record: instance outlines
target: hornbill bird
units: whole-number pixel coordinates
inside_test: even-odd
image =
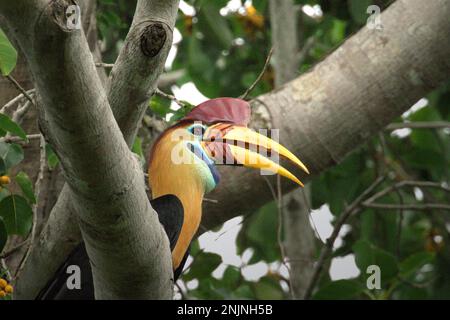
[[[215,98],[200,104],[192,109],[187,115],[174,125],[165,130],[154,143],[148,161],[148,174],[152,197],[151,204],[157,213],[160,221],[168,236],[172,253],[172,261],[175,280],[179,277],[189,252],[189,246],[197,231],[201,221],[203,196],[215,188],[219,182],[220,177],[217,167],[221,165],[237,165],[264,170],[283,176],[303,187],[302,181],[276,162],[275,157],[285,158],[307,173],[308,169],[298,158],[283,146],[271,139],[246,127],[250,120],[250,106],[248,102],[237,98]],[[39,294],[37,299],[94,299],[94,290],[89,260],[83,243],[73,251],[64,264],[60,267],[55,276]],[[66,283],[68,276],[66,270],[69,265],[78,265],[81,270],[81,289],[68,289]]]

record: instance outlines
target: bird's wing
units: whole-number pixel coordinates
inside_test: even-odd
[[[168,237],[170,243],[170,247],[171,251],[174,249],[179,237],[184,220],[184,213],[183,206],[180,200],[174,195],[168,194],[170,195],[164,195],[150,201],[152,206],[158,214],[158,218],[164,229]]]
[[[45,288],[43,288],[36,298],[38,300],[94,300],[94,291],[91,267],[84,243],[80,243],[71,253],[65,262],[59,268],[52,280],[50,280]],[[169,239],[171,251],[175,246],[182,228],[184,214],[183,207],[180,200],[175,195],[165,195],[151,201],[152,206],[158,214],[159,219]],[[67,272],[67,268],[72,265],[78,266],[80,270],[81,289],[74,289],[70,290],[67,285],[67,280],[72,274]],[[188,254],[187,252],[176,273],[175,280],[177,279],[187,258]]]
[[[65,262],[60,267],[53,278],[47,285],[38,295],[35,299],[39,300],[94,300],[94,292],[92,274],[91,268],[84,244],[85,243],[81,243],[73,250]],[[73,275],[67,271],[70,265],[78,266],[80,279],[81,289],[69,289],[67,283],[68,279]]]

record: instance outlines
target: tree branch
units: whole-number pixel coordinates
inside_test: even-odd
[[[442,121],[424,121],[420,122],[412,122],[394,123],[390,124],[386,127],[386,131],[392,131],[394,130],[407,128],[414,129],[437,129],[450,128],[450,122]]]
[[[183,108],[187,108],[189,105],[179,100],[173,95],[166,93],[162,91],[158,88],[156,88],[155,93],[155,94],[167,99],[173,101],[181,107]]]
[[[142,0],[138,2],[132,25],[122,50],[110,74],[110,84],[107,90],[109,99],[114,115],[129,146],[133,143],[137,129],[148,106],[148,102],[156,87],[158,79],[162,71],[172,43],[173,32],[179,0],[156,0],[146,1]]]
[[[25,97],[22,93],[12,99],[8,102],[0,109],[0,113],[5,113],[17,103],[21,101],[21,100],[25,98]],[[32,89],[25,92],[29,95],[30,95],[34,94],[35,90],[36,89]]]
[[[34,104],[34,102],[33,100],[26,90],[10,75],[7,75],[6,77],[17,89],[21,94],[22,95],[32,104]]]
[[[32,209],[33,213],[32,225],[31,232],[29,236],[29,243],[26,251],[15,273],[14,278],[18,277],[31,253],[33,247],[36,234],[37,222],[38,206],[40,195],[41,184],[44,177],[44,173],[47,163],[44,137],[40,135],[40,163],[38,176],[35,185],[34,190],[36,199],[36,203],[34,204]]]
[[[412,210],[423,211],[435,209],[440,210],[449,210],[450,212],[450,205],[437,203],[414,204],[392,204],[376,203],[372,203],[366,202],[362,204],[362,205],[367,208],[372,208],[388,210],[400,210],[398,209],[407,210]]]
[[[246,100],[251,92],[256,86],[259,83],[267,69],[270,63],[271,58],[273,53],[273,48],[271,48],[266,58],[263,68],[255,80],[250,86],[240,97],[241,99]]]
[[[146,194],[143,176],[139,165],[129,149],[114,118],[100,80],[95,70],[95,65],[86,40],[82,31],[68,27],[65,10],[73,1],[63,0],[49,1],[45,0],[31,1],[18,0],[13,3],[0,3],[0,10],[15,33],[15,37],[26,56],[36,84],[41,125],[44,134],[57,154],[64,169],[65,178],[71,191],[72,206],[77,216],[92,266],[96,298],[104,299],[127,298],[172,298],[171,262],[168,241],[156,215],[150,205]],[[41,61],[52,61],[52,64],[42,64]],[[134,280],[130,289],[130,278]]]

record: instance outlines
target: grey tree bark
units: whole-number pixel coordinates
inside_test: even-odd
[[[118,126],[99,78],[83,32],[69,27],[65,11],[73,1],[17,1],[13,4],[0,4],[0,11],[14,33],[14,37],[26,55],[39,95],[39,107],[41,128],[55,150],[62,164],[67,185],[63,194],[72,204],[71,208],[75,211],[91,262],[93,272],[96,297],[102,299],[127,298],[171,298],[172,292],[171,262],[168,241],[156,215],[147,198],[142,170],[127,145]],[[170,46],[171,33],[161,41],[161,32],[156,34],[143,32],[140,41],[142,54],[149,56],[148,63],[153,57],[165,62],[168,50],[160,50]],[[177,8],[179,2],[139,1],[137,10],[146,10],[151,5],[152,10]],[[156,79],[163,67],[153,71]],[[43,65],[40,61],[53,61],[52,65]],[[130,278],[134,284],[132,289],[122,290],[130,285]],[[157,51],[147,55],[146,49]],[[162,28],[162,33],[167,33],[166,29]]]
[[[310,186],[306,184],[304,190],[296,189],[283,196],[281,200],[281,212],[283,219],[283,223],[285,238],[282,244],[285,248],[286,257],[285,257],[289,270],[291,293],[293,299],[298,299],[303,296],[312,273],[314,249],[314,235],[309,222],[309,212]],[[279,87],[297,77],[299,68],[299,55],[298,34],[297,30],[298,26],[297,19],[298,11],[291,0],[270,0],[269,4],[270,12],[271,32],[274,51],[273,55],[275,67],[275,86]]]
[[[447,40],[450,35],[450,2],[442,0],[424,3],[418,0],[398,0],[381,15],[382,31],[364,28],[348,40],[327,58],[310,71],[272,92],[261,96],[253,101],[253,124],[282,128],[280,140],[283,144],[301,157],[313,173],[317,174],[342,160],[346,155],[373,135],[406,110],[416,101],[448,79],[450,74],[450,44]],[[205,230],[218,225],[235,216],[250,212],[273,198],[264,179],[255,171],[235,169],[222,169],[222,184],[210,197],[218,200],[217,204],[205,203],[203,225]],[[26,283],[45,283],[62,261],[51,257],[52,250],[60,250],[59,258],[66,256],[72,250],[68,244],[61,245],[59,239],[70,236],[50,223],[47,229],[52,232],[44,232],[36,249],[39,253],[33,261],[32,272],[24,273],[19,282],[22,287],[20,297],[33,297],[38,289],[26,287]],[[93,200],[87,199],[85,204],[71,203],[72,196],[62,193],[54,212],[60,224],[66,226],[72,222],[71,204],[87,209]],[[68,177],[70,188],[79,191],[75,197],[85,197],[88,191],[80,187],[76,178],[81,176],[87,179],[84,166],[72,162],[85,160],[78,159],[74,161],[66,159],[69,170]],[[108,120],[99,132],[103,135],[104,130],[116,137],[118,128],[113,124],[104,102],[97,101],[106,113]],[[123,144],[109,141],[110,144],[126,154]],[[283,190],[288,191],[294,189],[294,185],[284,182]],[[94,155],[94,160],[106,165],[106,160]],[[50,84],[40,83],[39,89],[49,89]],[[128,181],[117,181],[116,185],[125,186]],[[80,70],[88,72],[86,62]],[[55,101],[49,92],[48,102]],[[64,138],[70,133],[60,132]],[[62,148],[69,156],[76,156]],[[69,141],[77,146],[80,141]],[[76,234],[72,234],[70,239],[77,239]],[[110,186],[97,192],[106,192]],[[159,251],[155,250],[152,254],[156,257]],[[0,11],[7,5],[1,4]],[[81,175],[76,170],[80,166]],[[139,240],[143,244],[145,237]],[[72,96],[74,92],[66,92]],[[50,259],[52,263],[44,263]]]
[[[39,206],[37,210],[37,234],[39,234],[47,220],[50,212],[57,200],[62,187],[64,183],[64,178],[59,167],[52,170],[46,170],[40,187]],[[96,16],[96,0],[80,0],[78,2],[81,8],[82,18],[81,24],[86,36],[90,49],[96,60],[101,61],[101,55],[98,43],[97,35]],[[40,156],[40,141],[37,139],[23,146],[25,150],[25,159],[20,165],[13,169],[12,176],[17,172],[22,171],[26,172],[30,177],[33,184],[36,182],[39,171],[40,164],[37,160]],[[17,82],[26,90],[33,88],[34,86],[30,73],[28,69],[26,59],[19,47],[15,44],[19,56],[16,67],[14,69],[12,75]],[[20,124],[25,131],[29,134],[39,133],[38,122],[38,112],[35,108],[31,108],[25,114]],[[0,78],[0,105],[3,105],[18,94],[18,90],[5,78]],[[10,269],[16,270],[26,250],[26,245],[6,259]],[[97,72],[103,83],[106,83],[107,76],[104,69],[97,67]],[[11,40],[14,41],[13,35],[8,31],[4,18],[0,17],[0,26],[6,30],[9,35]],[[24,240],[22,239],[14,239],[14,241],[9,241],[8,248],[12,248]],[[19,187],[12,185],[13,192],[19,190]]]

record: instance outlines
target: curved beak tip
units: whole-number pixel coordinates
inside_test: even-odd
[[[225,132],[222,137],[222,143],[226,144],[231,152],[232,155],[237,162],[247,167],[263,169],[283,176],[303,187],[305,186],[300,180],[289,171],[277,163],[268,158],[266,154],[262,155],[256,150],[268,150],[282,156],[294,164],[307,174],[310,174],[309,170],[302,162],[302,161],[286,148],[277,142],[246,127],[240,126],[234,126]]]

